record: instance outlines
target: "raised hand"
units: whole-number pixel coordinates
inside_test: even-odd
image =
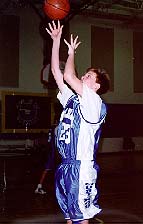
[[[74,34],[71,34],[70,43],[68,42],[64,39],[64,41],[68,47],[68,54],[74,54],[75,52],[75,51],[81,42],[78,42],[78,36],[76,36],[74,40],[73,35]]]
[[[63,26],[64,25],[60,25],[60,21],[58,19],[58,22],[57,27],[54,21],[51,22],[53,23],[48,23],[49,29],[47,27],[46,30],[49,34],[53,40],[60,39],[61,37]]]

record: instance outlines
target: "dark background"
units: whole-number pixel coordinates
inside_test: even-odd
[[[132,137],[143,136],[143,105],[141,104],[107,104],[107,109],[108,111],[106,119],[105,124],[103,124],[102,137]]]

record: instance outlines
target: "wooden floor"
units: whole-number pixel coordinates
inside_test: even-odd
[[[1,155],[0,160],[0,224],[44,224],[65,223],[63,216],[59,208],[55,197],[54,186],[54,173],[50,172],[48,175],[44,186],[47,193],[46,195],[38,195],[34,193],[40,174],[42,167],[37,158],[30,156],[21,155],[11,156]],[[143,152],[123,152],[121,153],[117,153],[99,154],[97,159],[101,169],[100,171],[99,182],[100,195],[99,202],[103,210],[99,215],[90,221],[90,223],[111,224],[132,224],[143,223]]]

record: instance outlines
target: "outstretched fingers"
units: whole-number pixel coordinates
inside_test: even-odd
[[[54,21],[52,21],[53,29],[55,30],[56,29],[56,25]]]
[[[79,41],[78,40],[78,35],[74,38],[73,39],[73,34],[71,34],[71,45],[74,49],[78,49],[77,48],[81,42]]]
[[[64,41],[69,48],[70,45],[66,39],[64,39]]]
[[[46,30],[52,37],[52,35],[56,36],[60,33],[61,35],[62,31],[63,25],[60,25],[60,21],[58,19],[58,24],[56,25],[55,21],[53,21],[50,23],[48,23],[49,28],[46,28]]]
[[[58,29],[60,29],[62,27],[64,26],[60,26],[60,21],[58,19]]]
[[[50,29],[49,31],[47,27],[45,28],[47,32],[51,35],[52,33],[51,34]]]
[[[74,41],[75,49],[81,44],[81,43],[82,42],[78,41],[78,37],[77,35]]]
[[[49,29],[47,27],[45,28],[47,32],[51,35],[52,35],[53,28],[51,24],[52,23],[48,23]]]

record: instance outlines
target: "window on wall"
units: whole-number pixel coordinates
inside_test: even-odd
[[[142,93],[143,91],[143,71],[142,67],[143,63],[143,32],[133,32],[133,64],[134,80],[134,92],[137,93]]]
[[[114,89],[114,29],[110,28],[106,28],[91,26],[91,66],[94,67],[100,67],[105,69],[109,74],[111,81],[111,86],[110,90],[113,91]]]
[[[19,83],[19,17],[12,15],[2,15],[4,16],[0,16],[0,86],[3,87],[18,87]]]

